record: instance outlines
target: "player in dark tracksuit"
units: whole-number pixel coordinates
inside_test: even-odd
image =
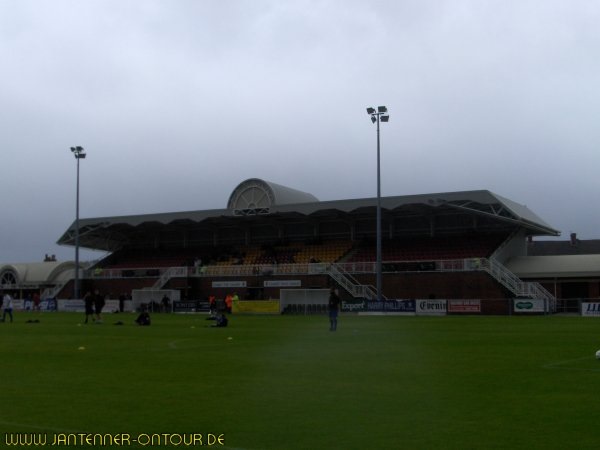
[[[329,315],[330,325],[330,331],[336,331],[337,327],[337,320],[340,304],[341,302],[338,294],[336,289],[332,288],[330,294],[328,304]]]
[[[89,317],[93,317],[91,318],[94,319],[94,301],[91,292],[88,291],[85,295],[84,297],[85,311],[85,322],[87,325]]]

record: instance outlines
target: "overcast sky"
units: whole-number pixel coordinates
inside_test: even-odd
[[[75,219],[76,162],[69,148],[81,144],[88,154],[81,164],[81,218],[219,208],[224,208],[232,191],[244,179],[256,177],[311,193],[322,201],[376,196],[376,130],[364,108],[386,104],[391,120],[381,128],[382,196],[487,189],[527,206],[566,237],[573,231],[582,239],[600,238],[600,176],[600,2],[589,0],[380,0],[284,0],[0,0],[0,133],[2,205],[0,225],[0,262],[36,262],[53,253],[61,260],[74,259],[74,248],[57,246],[56,241]],[[82,252],[83,260],[98,254]]]

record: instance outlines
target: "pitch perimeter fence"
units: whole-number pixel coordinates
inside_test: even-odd
[[[370,300],[349,298],[342,301],[341,308],[343,313],[370,314],[408,315],[533,315],[565,314],[578,315],[586,317],[600,317],[600,298],[556,299],[556,309],[552,310],[548,301],[543,299],[506,298],[490,299],[389,299],[379,302]],[[240,301],[238,307],[234,308],[234,313],[248,313],[295,314],[306,315],[327,313],[328,290],[319,289],[307,292],[300,290],[290,290],[279,299],[269,300]],[[41,302],[39,311],[44,312],[62,311],[73,312],[82,312],[86,309],[83,300],[46,299]],[[180,300],[173,294],[171,311],[177,313],[209,313],[209,303],[203,299],[192,299]],[[123,311],[136,311],[135,306],[131,300],[123,302],[117,299],[108,299],[103,310],[104,313]],[[22,299],[15,299],[12,304],[15,311],[32,311],[32,304]]]

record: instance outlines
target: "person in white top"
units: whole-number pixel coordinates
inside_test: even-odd
[[[6,318],[7,314],[8,314],[10,318],[10,322],[13,322],[13,313],[12,315],[13,307],[13,302],[12,298],[10,294],[6,293],[3,298],[3,302],[2,306],[4,311],[3,316],[3,321],[6,322]]]

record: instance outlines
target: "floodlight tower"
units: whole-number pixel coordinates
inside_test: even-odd
[[[84,159],[86,155],[84,148],[80,146],[70,148],[77,162],[76,194],[76,210],[75,233],[75,274],[74,295],[74,299],[80,299],[79,278],[79,163],[80,159]]]
[[[380,165],[380,122],[389,122],[389,115],[386,106],[378,106],[377,110],[371,107],[367,107],[367,112],[371,117],[371,121],[377,124],[377,217],[376,232],[377,236],[376,249],[376,279],[377,299],[378,303],[382,301],[382,236],[381,203],[381,188]]]

